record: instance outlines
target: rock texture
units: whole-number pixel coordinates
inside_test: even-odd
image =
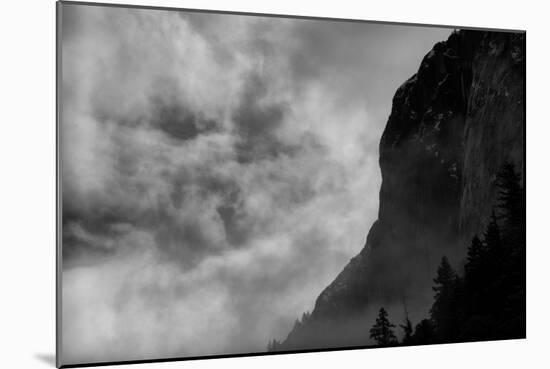
[[[394,311],[402,310],[405,301],[411,314],[426,316],[432,299],[431,283],[441,257],[445,255],[456,262],[463,257],[471,237],[482,230],[494,204],[495,196],[495,174],[504,163],[511,161],[522,174],[524,169],[524,114],[525,34],[461,30],[453,33],[445,42],[437,43],[424,58],[417,73],[404,83],[395,93],[391,114],[380,142],[380,164],[382,179],[378,220],[371,226],[364,248],[320,295],[311,314],[305,314],[278,349],[295,349],[369,344],[368,330],[374,320],[373,311],[383,305]]]

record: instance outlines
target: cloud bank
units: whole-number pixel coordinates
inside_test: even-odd
[[[263,351],[271,338],[283,338],[303,311],[310,310],[317,295],[363,245],[367,230],[377,216],[379,183],[378,142],[390,109],[392,95],[399,84],[414,72],[425,51],[448,34],[449,30],[355,23],[129,9],[62,4],[61,140],[63,205],[62,346],[63,363],[159,358]]]

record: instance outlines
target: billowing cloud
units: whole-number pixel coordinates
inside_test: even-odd
[[[64,363],[169,357],[263,351],[271,338],[282,338],[290,329],[295,318],[311,308],[317,295],[363,245],[367,229],[376,217],[380,179],[378,164],[378,142],[388,114],[394,89],[414,71],[424,52],[450,31],[382,25],[143,10],[64,4],[62,23],[62,88],[61,131],[63,206],[62,352]]]

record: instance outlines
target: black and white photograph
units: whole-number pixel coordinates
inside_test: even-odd
[[[526,35],[524,31],[207,11],[61,2],[57,2],[58,276],[57,365],[70,365],[391,347],[518,339],[526,338]]]

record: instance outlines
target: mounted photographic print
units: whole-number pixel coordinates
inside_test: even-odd
[[[187,359],[524,338],[526,334],[525,257],[525,31],[468,29],[362,21],[66,2],[58,2],[58,366]]]

